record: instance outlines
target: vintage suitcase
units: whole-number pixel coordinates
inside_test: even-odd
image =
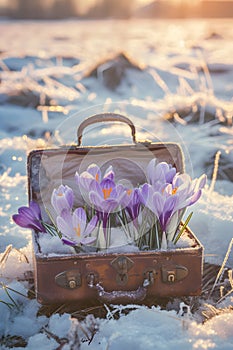
[[[192,239],[193,243],[191,247],[175,249],[164,251],[159,250],[134,252],[115,251],[110,253],[105,251],[84,253],[42,254],[37,232],[33,234],[35,288],[38,301],[43,304],[89,301],[94,299],[112,303],[124,303],[139,302],[148,297],[169,297],[195,295],[200,294],[201,288],[203,257],[203,247],[193,233],[187,227],[187,235]],[[85,169],[87,164],[94,163],[105,168],[112,163],[117,169],[118,173],[123,174],[126,179],[135,185],[143,183],[145,179],[144,171],[150,159],[154,157],[161,161],[165,161],[175,166],[178,171],[183,172],[184,164],[181,148],[176,143],[160,143],[140,142],[136,141],[136,134],[134,125],[129,119],[123,116],[111,113],[92,116],[81,123],[78,129],[78,144],[54,149],[34,150],[29,154],[28,159],[29,200],[35,201],[40,205],[43,217],[47,219],[45,207],[50,208],[50,200],[52,192],[60,183],[67,184],[76,191],[73,175],[75,171]],[[81,146],[83,129],[96,122],[116,121],[128,124],[131,129],[134,144],[122,145],[85,147]],[[77,205],[84,205],[80,193],[76,193]]]

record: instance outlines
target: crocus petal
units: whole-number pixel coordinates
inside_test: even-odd
[[[172,183],[173,179],[176,174],[176,168],[172,167],[166,174],[166,182],[168,183]]]
[[[86,213],[84,209],[80,207],[80,208],[75,209],[75,210],[72,217],[72,222],[73,228],[81,227],[80,228],[80,233],[82,236],[82,234],[85,230],[86,226],[86,222],[87,218],[86,217]]]
[[[197,186],[198,188],[196,189],[203,189],[206,184],[207,178],[208,177],[204,174],[198,179]]]
[[[139,193],[139,189],[135,189],[134,192],[132,199],[132,206],[134,219],[138,217],[140,209],[141,203]]]
[[[174,178],[172,182],[173,186],[174,187],[178,187],[182,185],[183,184],[189,184],[191,181],[191,179],[189,175],[185,173],[181,174],[177,173]]]
[[[25,228],[28,228],[29,222],[27,218],[19,214],[14,214],[12,217],[13,221],[18,225]]]
[[[86,245],[94,243],[96,241],[96,237],[83,237],[80,242],[81,244]]]
[[[105,178],[101,181],[100,186],[101,188],[103,193],[105,192],[103,191],[104,189],[109,190],[113,191],[112,190],[116,188],[115,182],[108,178]],[[110,193],[111,195],[111,192]]]
[[[41,210],[39,205],[37,205],[39,204],[33,201],[30,201],[29,206],[29,207],[34,215],[34,217],[38,219],[39,220],[41,220]]]
[[[64,221],[64,219],[59,216],[58,216],[56,221],[58,229],[59,229],[61,233],[65,235],[69,235],[70,236],[72,232],[72,228]]]
[[[30,208],[26,207],[21,207],[18,209],[18,213],[24,217],[28,219],[28,221],[32,221],[36,218],[35,217],[33,213]]]
[[[25,207],[25,206],[19,208],[18,211],[19,214],[13,215],[13,217],[12,217],[16,224],[17,224],[22,227],[34,229],[34,230],[42,232],[46,232],[45,228],[43,226],[40,221],[41,221],[41,213],[39,205],[36,203],[31,201],[29,207]]]
[[[72,215],[70,211],[66,209],[65,209],[61,212],[60,216],[64,219],[62,220],[66,221],[69,226],[73,225],[72,224]]]
[[[133,189],[131,194],[129,203],[126,205],[126,209],[131,219],[132,220],[138,219],[137,218],[139,214],[139,211],[141,203],[139,192],[140,194],[140,192],[138,188],[134,189]]]
[[[71,213],[67,210],[63,210],[60,217],[59,215],[56,220],[58,229],[64,234],[70,236],[72,235],[73,230],[72,221],[72,217]]]
[[[164,209],[165,199],[160,193],[156,192],[157,193],[154,193],[151,205],[150,205],[149,209],[153,211],[159,218],[162,213],[163,213]]]
[[[109,213],[115,211],[116,208],[118,207],[119,203],[116,199],[111,199],[105,200],[98,195],[97,193],[92,191],[89,195],[90,200],[98,211],[103,212]]]
[[[147,172],[150,184],[154,186],[158,184],[167,183],[171,183],[176,173],[176,169],[170,164],[163,162],[158,163],[156,159],[152,159],[148,165],[147,170]]]
[[[151,185],[153,181],[154,176],[153,178],[153,176],[155,169],[156,163],[157,163],[156,159],[152,159],[149,163],[147,167],[147,170],[148,178]]]
[[[93,176],[94,180],[96,180],[98,182],[102,181],[101,180],[101,171],[98,165],[97,165],[93,163],[94,164],[89,165],[87,169],[87,172]]]
[[[32,220],[28,220],[28,218],[20,214],[16,214],[12,216],[13,221],[19,226],[25,228],[29,228],[35,230],[35,231],[46,232],[46,230],[45,229],[37,219]]]
[[[113,181],[114,181],[115,175],[114,171],[113,170],[112,166],[109,166],[106,171],[103,178],[106,179],[104,178],[108,178]]]
[[[190,206],[196,202],[200,197],[202,192],[203,191],[199,190],[191,197],[189,204],[188,205]]]
[[[121,204],[122,209],[127,208],[125,207],[132,206],[130,204],[132,200],[132,195],[134,194],[130,193],[129,194],[129,190],[126,190],[126,194],[128,195],[122,197],[122,198],[119,202],[120,206]]]
[[[173,189],[172,184],[168,184],[164,187],[163,194],[163,195],[167,197],[172,195],[172,193]]]
[[[72,209],[74,201],[74,195],[73,191],[70,187],[66,186],[65,185],[66,190],[65,191],[65,195],[68,205],[69,209]]]
[[[93,191],[92,190],[89,194],[89,198],[91,202],[97,210],[101,211],[101,209],[102,197],[97,193]]]
[[[74,194],[72,189],[68,186],[61,185],[56,189],[54,189],[51,198],[51,203],[58,215],[60,215],[63,209],[71,210],[73,206],[74,198]]]
[[[67,208],[66,201],[64,197],[56,197],[56,200],[55,197],[57,195],[53,195],[55,196],[52,196],[52,198],[51,202],[53,206],[53,207],[58,215],[60,215],[60,214],[63,210]]]
[[[171,218],[174,213],[174,210],[177,199],[176,196],[172,196],[167,199],[164,206],[164,210],[162,214],[163,220],[162,218],[163,224],[163,228],[166,232],[166,229],[167,225]]]
[[[120,196],[124,193],[128,194],[127,193],[125,188],[122,184],[118,184],[114,187],[116,188],[113,188],[112,194],[112,198],[113,196],[118,197]]]
[[[88,191],[90,186],[94,181],[95,183],[95,179],[89,172],[85,171],[80,176],[77,172],[75,175],[75,178],[76,182],[81,189],[87,191]]]
[[[145,183],[140,189],[139,193],[140,201],[143,202],[141,203],[145,205],[148,199],[149,189],[149,184]]]
[[[94,215],[88,224],[85,230],[84,234],[85,236],[90,234],[95,228],[97,224],[98,220],[98,218],[95,214],[95,217]]]
[[[64,244],[71,246],[75,246],[76,244],[77,243],[71,240],[66,237],[63,236],[61,239]]]
[[[96,192],[102,199],[103,197],[103,193],[102,189],[100,185],[101,184],[95,181],[93,181],[90,185],[88,191],[88,193],[89,191],[88,196],[91,191]]]
[[[154,180],[157,181],[155,180],[159,181],[159,180],[163,182],[166,182],[165,174],[170,170],[169,165],[165,162],[161,162],[159,163],[155,166],[154,175]]]

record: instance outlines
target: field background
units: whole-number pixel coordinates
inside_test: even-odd
[[[8,349],[12,343],[28,349],[58,349],[60,338],[69,339],[62,349],[75,349],[75,332],[79,331],[80,347],[76,338],[76,349],[155,349],[178,349],[231,349],[233,339],[232,326],[233,318],[231,293],[227,294],[232,288],[230,274],[216,287],[214,298],[208,300],[202,296],[198,301],[198,310],[191,309],[195,301],[188,299],[171,301],[162,311],[157,304],[152,308],[128,305],[127,314],[121,306],[106,309],[106,318],[102,320],[89,316],[79,323],[67,313],[61,315],[55,312],[52,316],[38,315],[39,305],[35,299],[28,299],[12,291],[9,293],[18,306],[10,307],[4,303],[14,304],[6,292],[6,286],[26,295],[31,285],[25,278],[27,272],[33,270],[31,254],[31,231],[17,228],[10,218],[20,206],[27,204],[27,185],[26,158],[29,151],[38,148],[76,142],[76,127],[87,116],[104,111],[115,111],[128,115],[136,125],[139,139],[179,142],[183,148],[187,172],[196,177],[205,172],[209,179],[201,199],[191,210],[195,212],[189,225],[204,245],[205,251],[205,262],[221,265],[233,236],[233,130],[232,126],[233,106],[233,28],[231,19],[169,19],[145,20],[141,19],[121,20],[100,20],[24,21],[0,20],[0,231],[1,287],[0,292],[0,323],[1,349]],[[105,126],[92,128],[85,133],[83,143],[91,145],[131,141],[127,128],[117,124]],[[178,311],[184,301],[191,311],[185,320]],[[232,269],[233,254],[230,250],[226,265],[226,273]],[[203,309],[208,310],[211,315],[210,320],[203,324],[204,317],[200,314]],[[97,327],[98,331],[89,345],[85,340]],[[111,66],[116,67],[117,77],[108,71]],[[224,298],[221,303],[220,284]]]

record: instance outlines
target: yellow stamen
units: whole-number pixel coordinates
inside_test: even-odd
[[[107,199],[108,199],[112,191],[112,188],[108,188],[110,189],[102,189],[105,201]]]
[[[172,191],[172,195],[175,195],[178,189],[178,187],[175,187]]]
[[[81,229],[79,223],[77,227],[74,227],[74,230],[78,237],[82,236],[81,235]]]
[[[128,195],[131,195],[132,191],[132,189],[129,189],[126,191]]]

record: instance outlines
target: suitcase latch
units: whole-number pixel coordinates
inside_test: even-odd
[[[162,276],[162,281],[165,283],[170,283],[168,284],[174,283],[183,279],[188,275],[188,270],[186,267],[178,265],[175,265],[171,266],[164,266],[161,268]]]
[[[134,264],[134,263],[131,259],[126,256],[120,256],[116,258],[111,262],[112,267],[117,271],[116,281],[118,285],[125,285],[128,281],[128,272],[132,267]]]
[[[70,271],[65,271],[55,276],[55,282],[61,287],[69,289],[75,289],[81,286],[82,283],[81,276],[80,272],[77,270],[68,270]]]
[[[153,268],[144,272],[144,281],[143,286],[146,287],[147,287],[154,284],[155,283],[156,275],[157,277],[157,273]]]

